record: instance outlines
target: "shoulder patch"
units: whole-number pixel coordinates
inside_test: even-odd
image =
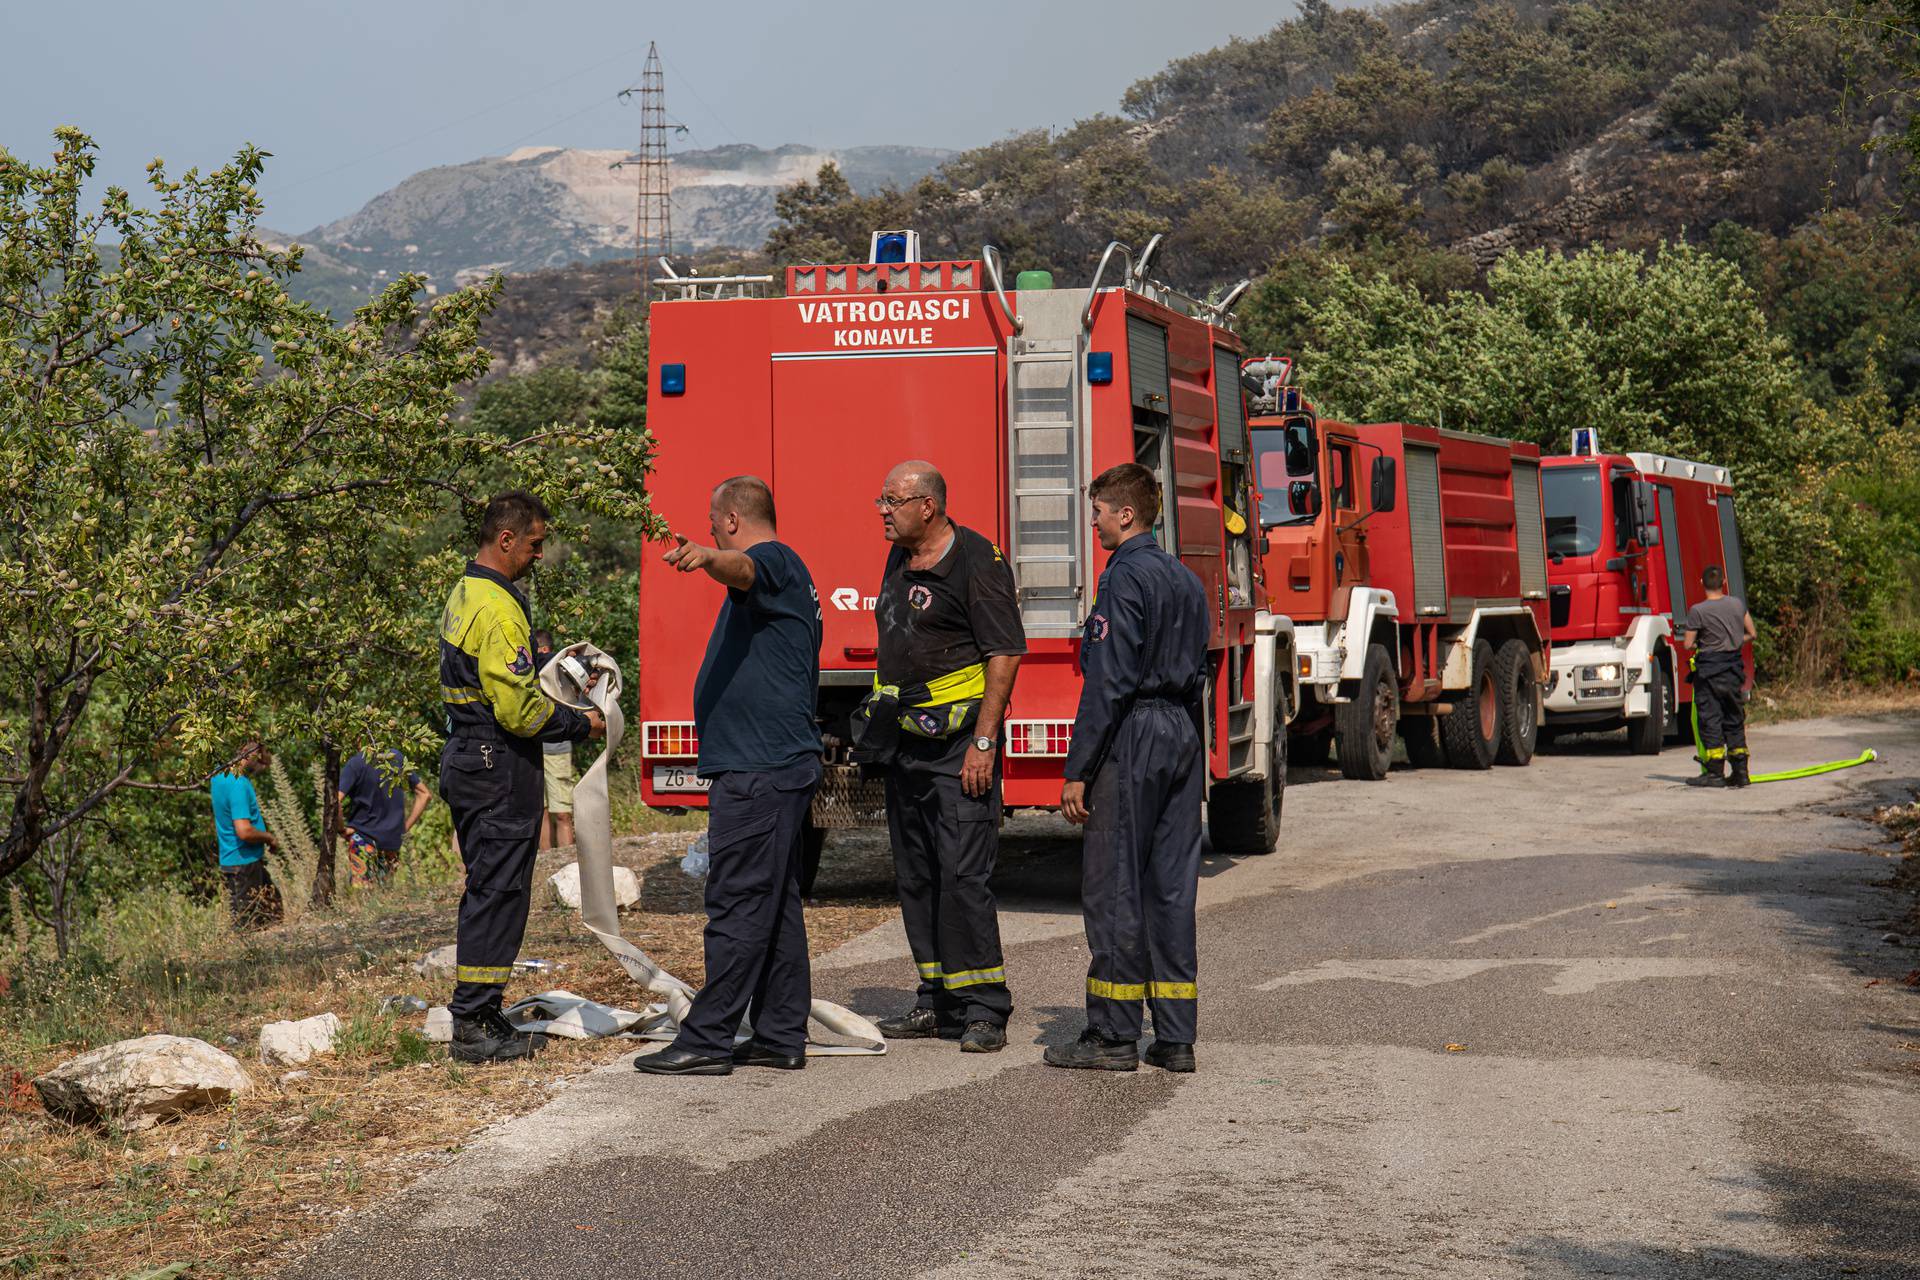
[[[523,676],[532,672],[534,668],[534,659],[526,647],[520,645],[516,650],[515,657],[508,665],[509,672],[517,676]]]
[[[1110,628],[1108,620],[1104,614],[1096,612],[1089,617],[1087,624],[1087,639],[1089,643],[1098,643],[1103,641],[1109,633]]]
[[[995,562],[1004,562],[1004,556],[1000,548],[995,544],[989,543],[993,558]]]

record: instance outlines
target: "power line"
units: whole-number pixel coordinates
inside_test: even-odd
[[[726,123],[698,92],[690,80],[676,71],[675,77],[717,124],[737,143],[744,143],[743,139],[729,127]]]

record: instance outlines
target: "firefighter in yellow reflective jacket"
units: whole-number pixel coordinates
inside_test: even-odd
[[[460,1061],[483,1062],[531,1056],[545,1041],[516,1029],[501,1012],[501,996],[524,935],[543,804],[542,743],[601,737],[606,729],[598,711],[581,712],[554,702],[538,688],[531,643],[529,606],[514,585],[541,557],[548,513],[539,499],[519,490],[494,496],[483,514],[479,549],[449,596],[440,624],[440,670],[449,731],[439,775],[468,874],[459,912],[451,1055]]]

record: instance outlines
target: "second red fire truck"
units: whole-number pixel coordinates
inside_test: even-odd
[[[824,629],[818,709],[827,747],[827,774],[813,809],[816,829],[881,823],[882,791],[848,762],[849,714],[874,683],[877,644],[873,606],[887,550],[871,501],[894,463],[925,457],[946,475],[952,519],[991,538],[1013,563],[1028,645],[1005,726],[1005,803],[1010,807],[1057,807],[1079,690],[1078,642],[1105,556],[1091,535],[1085,485],[1107,466],[1137,460],[1159,477],[1166,507],[1154,535],[1201,578],[1213,609],[1209,827],[1215,849],[1259,854],[1274,849],[1281,815],[1287,721],[1296,703],[1296,659],[1288,620],[1266,607],[1257,562],[1251,444],[1239,370],[1242,347],[1227,318],[1239,289],[1217,304],[1186,297],[1148,275],[1152,246],[1138,259],[1116,242],[1084,288],[1056,289],[1047,273],[1025,272],[1009,289],[991,248],[972,261],[922,261],[913,232],[876,233],[868,262],[787,268],[783,296],[770,296],[772,278],[672,278],[650,314],[650,428],[658,442],[653,505],[675,528],[703,537],[710,493],[719,480],[744,472],[768,478],[776,494],[780,536],[809,564],[822,598]],[[691,689],[721,589],[701,575],[680,575],[649,555],[641,569],[639,698],[644,802],[658,807],[703,805]]]

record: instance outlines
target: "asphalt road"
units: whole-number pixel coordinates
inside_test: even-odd
[[[1817,779],[1705,794],[1678,785],[1692,767],[1683,750],[1648,760],[1595,740],[1485,775],[1399,771],[1379,785],[1297,776],[1288,793],[1282,852],[1264,859],[1209,858],[1201,893],[1202,1037],[1197,1075],[1071,1073],[1042,1066],[1041,1048],[1077,1035],[1086,955],[1075,910],[1076,854],[1063,826],[1030,820],[1009,836],[1002,915],[1018,1009],[1005,1053],[963,1057],[950,1042],[899,1043],[885,1058],[816,1060],[804,1073],[744,1071],[723,1079],[642,1079],[621,1063],[580,1079],[541,1111],[496,1129],[387,1208],[358,1216],[286,1275],[320,1277],[1112,1276],[1898,1276],[1920,1275],[1920,990],[1898,980],[1920,964],[1920,941],[1884,943],[1893,913],[1878,833],[1855,816],[1877,799],[1911,796],[1920,768],[1920,723],[1893,719],[1803,722],[1754,734],[1762,770],[1881,750],[1879,763]],[[877,1016],[906,1007],[912,970],[896,923],[857,939],[816,966],[817,993]]]

